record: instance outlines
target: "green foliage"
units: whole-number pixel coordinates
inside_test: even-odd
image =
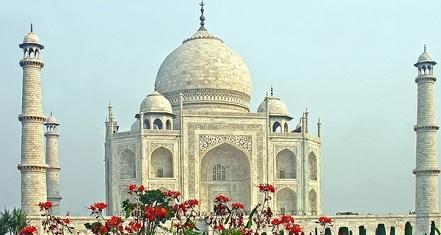
[[[7,210],[3,210],[5,211],[0,213],[0,234],[2,235],[7,233],[18,234],[21,229],[28,225],[29,225],[29,220],[27,219],[27,215],[20,209],[13,208],[12,212],[11,212]]]
[[[241,232],[239,230],[235,229],[226,229],[222,231],[221,235],[241,235]]]
[[[366,230],[364,226],[360,226],[359,229],[359,235],[366,235]]]
[[[392,226],[390,230],[390,235],[395,235],[396,231],[395,227]]]
[[[155,204],[153,203],[167,205],[168,203],[163,193],[159,190],[147,190],[144,194],[140,196],[140,202],[144,204],[148,204],[150,205]]]
[[[405,227],[405,235],[412,235],[412,224],[411,226],[410,222],[406,222]]]
[[[376,229],[376,235],[386,235],[386,231],[385,226],[384,224],[378,224],[377,228]]]
[[[431,222],[430,235],[437,235],[435,234],[441,235],[441,234],[437,227],[436,226],[434,221]]]

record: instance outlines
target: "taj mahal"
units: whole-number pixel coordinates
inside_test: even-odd
[[[201,211],[209,211],[211,207],[210,201],[218,194],[223,194],[242,202],[248,210],[261,199],[254,189],[255,185],[266,183],[273,184],[277,189],[272,202],[276,214],[293,214],[304,224],[306,231],[316,226],[307,220],[321,214],[321,156],[320,121],[314,122],[310,120],[308,111],[298,114],[290,113],[283,100],[290,97],[278,97],[273,90],[268,94],[256,94],[261,101],[257,110],[251,110],[252,80],[249,69],[243,59],[220,38],[209,32],[205,24],[204,4],[201,4],[200,26],[165,58],[158,70],[155,83],[140,104],[139,109],[125,115],[135,117],[130,130],[121,130],[109,104],[105,126],[105,138],[104,142],[106,199],[109,215],[121,214],[121,201],[127,198],[127,184],[140,184],[165,191],[176,190],[182,192],[185,198],[201,198]],[[41,56],[44,46],[32,27],[19,46],[24,52],[19,63],[23,70],[22,111],[18,118],[22,125],[21,160],[18,168],[21,173],[21,208],[31,215],[38,215],[39,211],[36,204],[41,201],[53,201],[62,206],[62,195],[60,191],[60,166],[58,156],[58,121],[53,115],[46,116],[43,112],[40,74],[45,64]],[[418,234],[427,233],[431,220],[440,225],[438,176],[439,172],[436,150],[437,121],[435,111],[435,84],[434,67],[436,63],[425,48],[415,64],[418,103],[417,108],[417,122],[414,128],[417,137],[416,152],[416,165],[413,173],[416,177],[415,194],[415,215],[347,215],[336,218],[336,226],[348,226],[356,235],[358,227],[363,224],[370,234],[379,222],[396,227],[399,234],[404,228],[404,223],[409,222],[414,225]],[[309,131],[310,125],[316,125],[317,133]]]

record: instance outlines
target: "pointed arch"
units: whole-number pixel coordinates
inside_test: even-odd
[[[276,121],[275,121],[272,126],[272,132],[282,132],[282,128],[280,122]]]
[[[296,170],[297,166],[296,161],[296,156],[291,150],[285,149],[281,151],[276,155],[276,175],[278,179],[292,179],[296,178]]]
[[[120,155],[119,162],[119,178],[122,179],[127,179],[136,178],[136,173],[135,156],[134,152],[129,149],[125,149]]]
[[[316,210],[318,209],[317,204],[317,195],[315,190],[313,189],[311,189],[308,194],[308,198],[309,206],[310,215],[317,215],[318,211]]]
[[[166,121],[166,128],[167,130],[171,130],[172,129],[171,126],[171,122],[168,118]]]
[[[202,201],[201,207],[201,211],[206,212],[210,211],[212,206],[212,202],[215,196],[222,194],[232,198],[232,200],[244,203],[246,210],[250,209],[251,197],[251,177],[250,162],[245,152],[239,148],[229,143],[224,142],[212,148],[205,153],[200,161],[200,197],[207,199]]]
[[[163,129],[163,125],[162,121],[158,118],[154,120],[153,125],[153,129],[157,129],[161,130]]]
[[[151,157],[151,170],[150,174],[152,178],[172,178],[173,176],[173,155],[171,151],[163,147],[159,147],[152,152]]]
[[[314,152],[310,152],[310,154],[308,156],[308,179],[313,180],[317,180],[318,178],[317,173],[318,175],[317,168],[317,158]]]
[[[286,187],[281,190],[278,191],[276,197],[276,203],[277,207],[276,209],[279,214],[286,214],[297,215],[297,196],[295,192],[291,189]]]
[[[287,132],[288,132],[288,123],[284,123],[284,130],[282,131]]]
[[[151,129],[150,121],[147,119],[145,119],[143,124],[143,128],[146,129]]]

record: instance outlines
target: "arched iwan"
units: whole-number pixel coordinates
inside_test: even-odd
[[[130,150],[129,149],[125,149],[120,155],[119,162],[119,178],[122,179],[127,179],[134,178],[137,176],[136,175],[135,154]]]
[[[173,176],[173,155],[170,150],[167,149],[163,147],[159,147],[152,152],[151,157],[151,165],[150,176],[154,178],[172,178]]]

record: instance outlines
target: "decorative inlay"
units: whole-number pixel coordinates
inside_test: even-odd
[[[432,75],[421,75],[423,76],[418,76],[415,80],[416,83],[423,82],[423,81],[427,82],[427,81],[431,82],[435,82],[436,81],[436,77]]]
[[[414,131],[423,130],[438,130],[439,128],[439,126],[431,125],[428,125],[424,126],[414,126]]]
[[[413,170],[413,174],[418,175],[423,175],[438,174],[440,173],[440,170],[436,169],[432,169],[430,170]]]
[[[224,142],[232,144],[244,150],[248,153],[251,153],[252,149],[252,143],[251,136],[237,135],[200,135],[199,138],[199,153],[202,153],[206,151],[211,146]]]
[[[149,146],[151,146],[151,152],[152,152],[157,149],[161,147],[163,147],[167,149],[171,152],[173,153],[174,152],[173,150],[173,146],[175,145],[168,143],[153,143]]]
[[[292,152],[296,155],[296,148],[293,146],[279,145],[275,145],[274,148],[274,156],[278,155],[277,154],[285,149],[286,149]]]

